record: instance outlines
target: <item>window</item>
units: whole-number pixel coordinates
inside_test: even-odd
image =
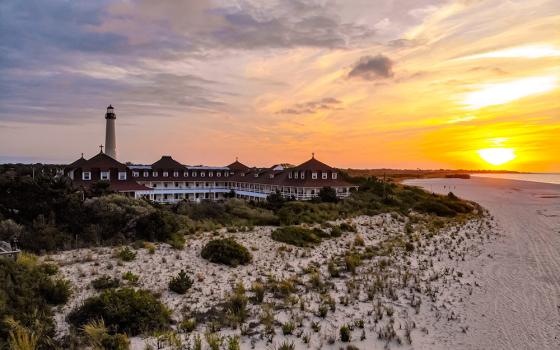
[[[163,177],[168,177],[168,172],[163,172]]]
[[[195,171],[193,171],[192,174],[193,177],[196,177],[197,176],[197,172]]]
[[[326,172],[322,172],[322,179],[327,179],[328,178],[328,174]]]
[[[213,172],[211,171],[209,171],[208,174],[209,177],[213,177]]]
[[[201,172],[200,175],[200,177],[205,177],[205,172]]]
[[[296,171],[295,173],[294,171],[294,178],[297,179],[298,179],[299,174],[300,173]]]
[[[216,175],[217,177],[221,177],[221,172],[217,172]]]
[[[118,175],[118,180],[125,180],[127,179],[127,175],[126,172],[119,172]]]
[[[306,172],[302,171],[300,173],[300,178],[303,179],[305,178],[305,173]]]
[[[101,171],[100,179],[103,180],[110,180],[110,172],[108,171]]]
[[[178,177],[179,176],[179,172],[178,171],[174,171],[173,174],[174,177]]]
[[[291,179],[292,179],[292,172],[289,172],[288,174],[288,178]]]
[[[82,180],[87,180],[85,181],[91,180],[91,172],[83,172],[82,175]]]
[[[149,177],[149,172],[148,171],[144,171],[143,173],[143,177]]]
[[[188,171],[185,171],[183,174],[184,177],[188,177],[189,175],[188,176]]]
[[[140,175],[138,171],[133,171],[132,174],[133,177],[139,177],[139,175]]]
[[[156,171],[152,172],[152,176],[155,177],[159,176],[158,175],[158,173],[159,172]]]
[[[333,172],[332,175],[332,179],[337,179],[337,173]]]
[[[312,179],[317,179],[317,172],[312,172]]]

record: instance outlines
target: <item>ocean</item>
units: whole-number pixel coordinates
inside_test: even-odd
[[[474,173],[470,175],[473,177],[484,177],[505,179],[526,181],[535,182],[555,184],[560,184],[560,173],[507,173],[503,174],[489,173]]]

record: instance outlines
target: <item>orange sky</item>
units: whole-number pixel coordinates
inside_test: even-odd
[[[117,1],[104,5],[101,19],[79,26],[87,35],[122,35],[127,47],[118,46],[114,51],[73,48],[66,60],[32,68],[2,67],[13,79],[0,85],[9,90],[26,78],[30,87],[10,101],[0,99],[0,159],[72,161],[82,152],[91,157],[103,141],[105,105],[116,105],[119,160],[150,163],[166,153],[187,164],[225,165],[236,157],[250,165],[265,166],[280,162],[301,163],[314,152],[319,159],[340,167],[377,168],[481,168],[560,173],[560,1],[404,1],[398,7],[391,1],[321,1],[286,5],[282,2],[241,1],[234,7],[227,1],[201,1],[194,4],[157,4],[139,0],[135,7]],[[45,91],[36,89],[44,79],[48,76]],[[181,17],[180,13],[193,13],[191,22]],[[151,28],[165,18],[166,26]]]

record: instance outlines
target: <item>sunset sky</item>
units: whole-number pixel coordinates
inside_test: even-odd
[[[105,107],[112,103],[117,113],[117,150],[121,161],[152,163],[165,153],[186,164],[226,165],[237,157],[249,165],[268,166],[279,162],[302,163],[314,152],[321,161],[345,168],[481,168],[560,172],[560,0],[505,1],[373,0],[302,0],[92,1],[2,0],[0,4],[0,161],[41,161],[67,163],[77,159],[81,152],[92,157],[104,141]]]

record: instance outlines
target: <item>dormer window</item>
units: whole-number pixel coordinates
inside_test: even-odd
[[[91,180],[91,172],[87,171],[89,172],[83,172],[82,175],[82,180],[88,181]]]
[[[328,179],[328,175],[327,172],[322,172],[322,179]]]
[[[173,174],[174,177],[179,177],[179,172],[178,171],[174,171]]]
[[[133,171],[132,174],[133,177],[139,177],[139,175],[140,175],[138,171]]]
[[[292,172],[289,172],[288,174],[288,178],[291,179],[292,179]]]
[[[110,180],[110,172],[108,171],[101,171],[100,178],[102,180]]]
[[[335,172],[332,173],[332,178],[333,180],[337,179],[337,173]]]
[[[297,172],[294,172],[294,178],[297,179],[298,179],[299,175],[299,172],[295,171]]]
[[[229,172],[227,170],[224,174],[225,177],[228,177],[229,176]]]
[[[318,176],[316,175],[318,175],[317,172],[312,172],[312,179],[317,179]]]
[[[217,172],[216,175],[217,177],[221,177],[221,172]]]
[[[148,176],[149,178],[149,172],[148,171],[144,171],[143,173],[143,177],[147,178]]]
[[[153,172],[152,173],[153,178],[154,177],[158,177],[158,173],[159,172],[155,171]]]
[[[118,172],[118,180],[125,180],[127,179],[127,175],[126,172]]]
[[[245,175],[245,173],[240,173],[240,174],[243,178]]]
[[[168,177],[168,172],[163,172],[163,177]]]
[[[306,172],[302,171],[300,173],[300,178],[303,179],[305,178],[305,173]]]
[[[208,174],[209,177],[213,177],[213,172],[211,171],[209,171]]]
[[[255,173],[254,176],[256,179],[258,177],[258,173]]]
[[[192,174],[193,177],[196,177],[197,176],[197,172],[195,171],[193,171]]]
[[[188,177],[189,176],[188,171],[185,171],[183,174],[184,177]]]
[[[205,172],[201,172],[200,175],[200,177],[205,177]]]

